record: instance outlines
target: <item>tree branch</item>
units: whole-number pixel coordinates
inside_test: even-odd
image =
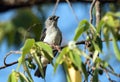
[[[120,74],[118,74],[106,68],[105,70],[110,73],[114,75],[115,76],[119,77],[120,79]]]
[[[14,61],[14,62],[8,64],[7,62],[6,64],[6,61],[7,57],[11,55],[12,54],[21,54],[23,52],[19,51],[11,51],[5,55],[4,60],[4,65],[2,66],[0,66],[0,70],[10,66],[14,65],[18,63],[18,61]],[[25,58],[25,61],[29,59],[30,58]]]
[[[97,27],[99,23],[101,18],[101,13],[100,4],[100,0],[97,0],[95,4],[96,12],[96,25]]]
[[[61,0],[56,0],[56,3],[53,10],[52,15],[55,15],[56,10],[58,6],[58,4],[60,1]]]
[[[11,55],[12,54],[21,54],[23,52],[19,51],[11,51],[5,55],[4,60],[4,65],[2,66],[0,66],[0,70],[13,65],[18,63],[18,61],[14,61],[14,62],[8,64],[7,62],[6,64],[6,61],[7,57]],[[86,40],[84,40],[76,42],[76,45],[85,44],[86,42]],[[62,49],[67,46],[67,44],[60,47]],[[30,59],[28,58],[24,59],[26,60]],[[101,40],[104,42],[105,42],[105,40]],[[111,41],[112,41],[112,39],[108,40]],[[56,50],[58,49],[54,49],[52,50]]]
[[[91,4],[89,13],[90,15],[90,19],[89,21],[92,25],[93,19],[93,17],[92,12],[95,4],[97,0],[93,0]]]
[[[36,5],[38,5],[48,3],[56,3],[56,0],[1,0],[0,3],[0,12],[4,12],[9,10],[18,8],[29,7]],[[70,2],[83,2],[88,3],[93,1],[91,0],[70,0]],[[111,3],[115,2],[114,3],[120,0],[102,0],[100,1],[104,3],[109,2],[113,2]],[[65,2],[65,0],[60,0],[60,2]]]
[[[6,61],[7,57],[12,54],[21,54],[23,52],[19,51],[11,51],[5,55],[4,60],[4,64],[5,66],[10,65],[12,64],[7,64]]]
[[[4,60],[4,66],[0,66],[0,70],[13,65],[18,63],[18,61],[14,61],[14,62],[8,64],[7,62],[6,64],[6,61],[7,57],[11,55],[12,54],[21,54],[23,52],[19,51],[11,51],[5,55]],[[76,42],[76,45],[83,44],[85,44],[85,41],[80,41]],[[60,47],[62,49],[68,45],[64,45]],[[25,58],[25,60],[28,60],[30,58]],[[55,50],[56,50],[56,49],[55,48]]]
[[[77,22],[79,22],[79,20],[73,8],[72,9],[72,5],[69,0],[66,0],[66,1],[68,4],[73,13],[73,15],[74,15]]]
[[[108,75],[108,71],[105,69],[102,70],[106,73],[106,77],[108,78],[109,82],[118,82],[116,81],[111,79],[109,73]]]

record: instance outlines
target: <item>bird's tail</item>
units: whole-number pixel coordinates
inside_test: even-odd
[[[35,76],[44,78],[39,70],[39,67],[34,74]],[[46,66],[44,67],[43,68],[44,77],[45,75],[47,66]]]
[[[43,56],[41,56],[41,62],[43,65],[43,70],[44,76],[42,76],[41,71],[40,73],[39,68],[35,71],[34,75],[37,77],[41,77],[44,78],[46,72],[47,64],[49,64],[50,63],[47,58],[46,58]],[[54,50],[56,51],[53,51],[54,56],[56,56],[56,55],[58,51]]]

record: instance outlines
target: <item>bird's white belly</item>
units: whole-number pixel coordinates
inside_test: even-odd
[[[55,40],[56,42],[57,32],[52,32],[51,34],[47,34],[44,40],[44,42],[48,43],[49,44],[56,44]]]

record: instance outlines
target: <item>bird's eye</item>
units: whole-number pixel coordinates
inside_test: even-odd
[[[49,18],[51,20],[54,18]]]

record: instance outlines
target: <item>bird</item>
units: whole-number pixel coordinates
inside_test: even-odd
[[[40,41],[42,41],[49,44],[50,45],[60,46],[62,41],[62,33],[59,28],[57,24],[58,22],[59,16],[53,15],[51,16],[50,16],[46,19],[45,23],[45,27],[42,32],[41,34]],[[45,76],[47,66],[49,63],[48,59],[46,57],[42,56],[41,56],[40,60],[41,58],[41,62],[43,66],[44,76]],[[42,77],[43,79],[43,77],[40,72],[38,68],[34,74],[36,77]],[[53,52],[54,56],[55,56],[57,52],[55,52],[57,51]]]

